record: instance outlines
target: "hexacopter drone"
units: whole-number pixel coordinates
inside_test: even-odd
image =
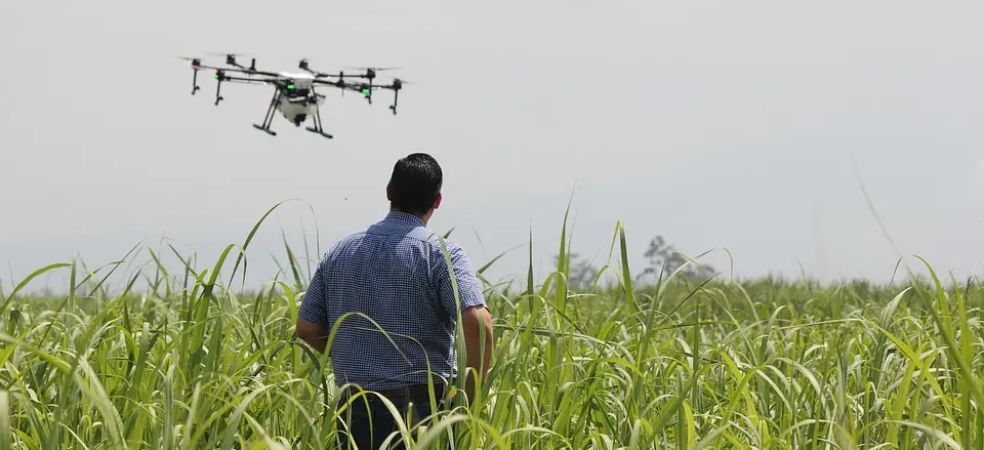
[[[255,128],[276,137],[271,127],[276,111],[280,111],[286,119],[298,127],[309,118],[314,122],[307,130],[330,139],[332,135],[324,131],[320,115],[320,105],[325,101],[325,95],[316,92],[316,87],[337,88],[343,92],[348,91],[359,92],[371,105],[374,90],[379,89],[392,90],[394,94],[393,102],[389,107],[393,114],[397,113],[398,94],[405,82],[395,77],[390,84],[374,84],[378,71],[391,70],[395,68],[362,67],[357,69],[362,73],[348,74],[342,71],[336,74],[320,72],[310,69],[307,59],[301,59],[298,66],[304,73],[270,72],[256,69],[256,58],[252,59],[249,68],[237,62],[235,54],[225,54],[225,63],[228,67],[211,66],[202,64],[202,59],[185,57],[180,58],[190,61],[193,72],[193,96],[200,88],[197,82],[199,70],[214,70],[217,83],[215,103],[216,107],[223,99],[220,88],[224,82],[271,85],[274,87],[274,93],[262,124],[252,124]]]

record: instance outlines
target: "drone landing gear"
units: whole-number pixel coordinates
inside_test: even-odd
[[[282,95],[281,89],[277,88],[270,103],[262,125],[253,124],[253,127],[272,136],[276,136],[278,134],[270,128],[276,111],[276,106]]]
[[[264,128],[263,126],[255,124],[253,124],[253,127],[268,134],[272,136],[276,136],[277,134],[276,132],[268,128]]]
[[[399,87],[394,88],[394,99],[393,104],[388,107],[392,111],[393,115],[397,115],[398,98],[399,90],[402,86],[400,83]],[[394,86],[398,86],[396,84],[394,81]]]
[[[329,139],[333,139],[333,135],[329,134],[325,132],[322,126],[322,122],[320,116],[320,107],[315,102],[315,114],[312,119],[314,123],[314,127],[307,127],[306,129],[309,131],[322,136]]]
[[[318,134],[328,139],[333,139],[333,135],[330,134],[318,129],[314,127],[307,127],[306,129],[311,132]]]

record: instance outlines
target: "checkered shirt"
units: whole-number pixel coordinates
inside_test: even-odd
[[[368,389],[391,389],[426,383],[428,359],[436,382],[453,377],[456,369],[454,341],[457,312],[449,273],[441,246],[436,236],[415,215],[393,211],[383,220],[369,227],[366,231],[346,237],[333,246],[320,264],[310,283],[299,312],[300,317],[329,331],[342,315],[351,312],[365,314],[389,334],[389,338],[373,323],[358,315],[351,315],[342,320],[338,333],[330,346],[330,355],[337,384],[354,383]],[[461,310],[485,305],[481,287],[471,264],[461,247],[446,241],[458,287]]]

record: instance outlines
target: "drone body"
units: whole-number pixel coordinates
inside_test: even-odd
[[[281,73],[280,75],[287,84],[284,89],[277,89],[279,93],[275,108],[291,123],[298,127],[310,117],[318,116],[320,106],[324,103],[325,95],[314,92],[313,76],[309,74],[303,74]],[[270,131],[267,126],[265,131]]]
[[[197,82],[199,70],[214,70],[217,83],[215,106],[222,102],[221,87],[224,82],[268,85],[275,89],[262,124],[253,124],[254,127],[275,137],[276,133],[270,128],[277,111],[297,127],[311,119],[312,125],[307,130],[330,139],[332,135],[324,131],[320,115],[320,106],[324,103],[325,95],[316,91],[322,88],[334,88],[358,92],[371,104],[373,92],[379,89],[390,90],[394,92],[393,104],[388,108],[396,115],[398,96],[404,82],[396,78],[389,84],[373,84],[377,71],[388,69],[372,68],[361,68],[365,73],[349,74],[342,72],[335,74],[328,74],[311,70],[306,59],[300,61],[299,66],[304,72],[298,73],[261,71],[256,69],[256,60],[253,59],[249,68],[238,64],[233,54],[227,54],[225,61],[227,67],[203,65],[200,58],[182,58],[190,61],[193,72],[193,86],[191,94],[194,95],[200,88]]]

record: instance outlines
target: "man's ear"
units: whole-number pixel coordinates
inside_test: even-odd
[[[437,209],[440,207],[442,200],[442,194],[438,193],[435,198],[433,209]]]
[[[393,188],[391,183],[388,183],[386,189],[386,194],[388,202],[393,200]]]

